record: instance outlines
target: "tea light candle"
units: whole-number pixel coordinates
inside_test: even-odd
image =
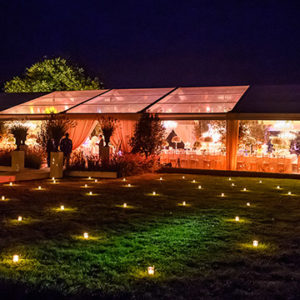
[[[200,185],[199,184],[198,189],[202,189],[202,186]]]
[[[88,177],[89,180],[91,180],[91,177]]]
[[[127,203],[124,203],[123,206],[125,208],[127,208]]]
[[[22,216],[18,216],[18,221],[21,222],[22,220]]]
[[[123,178],[124,183],[126,180],[126,178]]]
[[[38,190],[41,190],[43,188],[40,186],[38,186]]]
[[[223,193],[221,193],[221,197],[224,197],[226,195]]]
[[[53,180],[54,185],[56,182],[56,180]]]
[[[235,186],[234,182],[233,184],[232,182],[232,186]]]
[[[292,194],[290,190],[288,193],[288,195],[291,195]]]
[[[250,203],[248,201],[246,205],[249,206],[250,206]]]
[[[235,219],[235,221],[238,221],[236,222],[240,221],[239,216],[236,216]]]
[[[94,182],[97,183],[98,181],[96,178]]]
[[[244,187],[243,191],[247,191],[246,187],[245,189]]]
[[[185,206],[186,206],[186,201],[183,201],[182,205]]]
[[[89,237],[88,233],[86,232],[85,231],[83,235],[84,239],[88,239]]]
[[[258,245],[258,241],[257,240],[253,240],[253,247],[257,247]]]
[[[152,195],[154,195],[155,197],[156,193],[155,190],[154,192],[153,190]]]
[[[260,180],[259,182],[261,185],[262,181],[262,180]]]
[[[229,179],[230,182],[232,180],[230,176]]]
[[[182,176],[182,179],[185,179],[185,176]]]
[[[13,183],[11,182],[8,184],[11,186],[13,186]]]
[[[93,194],[91,190],[89,193],[89,195],[92,195]]]
[[[19,255],[13,255],[13,262],[15,263],[19,261]]]
[[[196,183],[196,182],[195,178],[192,182],[192,183]]]
[[[128,184],[128,187],[131,187],[131,184]]]
[[[55,177],[52,177],[53,182],[55,179]]]
[[[60,210],[64,210],[64,205],[61,205],[60,208]]]
[[[154,275],[154,266],[149,266],[148,269],[148,275]]]
[[[83,186],[86,188],[89,186],[86,184]]]
[[[280,189],[280,186],[277,186],[277,189]]]
[[[162,179],[164,178],[160,177],[160,181],[164,180]]]
[[[2,195],[1,200],[5,200],[5,196],[3,196]]]

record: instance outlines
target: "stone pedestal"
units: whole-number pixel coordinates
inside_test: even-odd
[[[101,150],[101,159],[103,163],[104,164],[108,164],[110,159],[110,147],[103,147]]]
[[[23,170],[24,169],[25,159],[25,152],[23,151],[13,151],[11,157],[11,162],[12,170],[18,172]]]
[[[61,152],[51,152],[50,157],[50,178],[54,177],[55,178],[62,178],[63,176],[63,153]]]

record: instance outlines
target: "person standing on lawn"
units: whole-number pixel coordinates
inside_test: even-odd
[[[60,143],[60,150],[63,152],[64,156],[64,162],[63,162],[67,169],[69,166],[70,160],[70,156],[72,152],[72,148],[73,146],[72,141],[73,140],[69,139],[69,135],[70,134],[66,133],[65,138],[62,139]]]

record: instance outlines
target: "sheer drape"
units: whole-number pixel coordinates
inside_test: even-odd
[[[130,152],[131,150],[131,146],[130,148],[129,142],[134,133],[136,121],[130,120],[120,120],[118,123],[114,133],[110,140],[111,143],[116,147],[117,151],[120,150],[123,152]]]
[[[175,133],[179,136],[184,143],[190,142],[191,143],[195,140],[194,133],[194,125],[191,123],[185,124],[187,123],[182,123],[178,122],[178,124],[176,128],[174,129]]]
[[[73,142],[73,150],[74,150],[83,144],[89,136],[95,127],[97,123],[97,121],[93,120],[78,120],[76,121],[76,125],[75,127],[68,130],[68,132],[70,136],[70,138]]]

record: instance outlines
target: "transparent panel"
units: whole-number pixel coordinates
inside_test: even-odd
[[[79,106],[74,108],[66,113],[134,113],[140,111],[170,91],[171,91],[171,88],[152,88],[150,89],[116,89],[112,90],[89,101]]]
[[[59,91],[51,93],[35,99],[13,107],[8,109],[1,112],[3,114],[37,114],[54,113],[58,113],[66,110],[80,103],[98,95],[106,91],[104,90],[91,90],[87,91]]]
[[[284,173],[300,173],[300,161],[299,157],[300,153],[300,121],[240,121],[239,132],[239,146],[237,160],[237,170],[261,172]]]
[[[148,112],[167,113],[216,113],[227,112],[231,110],[239,100],[246,90],[247,90],[248,86],[232,86],[230,87],[201,87],[179,88],[148,109]]]
[[[171,121],[163,121],[164,126],[166,129],[166,138],[163,144],[163,149],[160,155],[160,163],[164,166],[168,167],[183,168],[208,169],[225,169],[226,165],[226,121],[208,121],[204,120],[200,121]]]

